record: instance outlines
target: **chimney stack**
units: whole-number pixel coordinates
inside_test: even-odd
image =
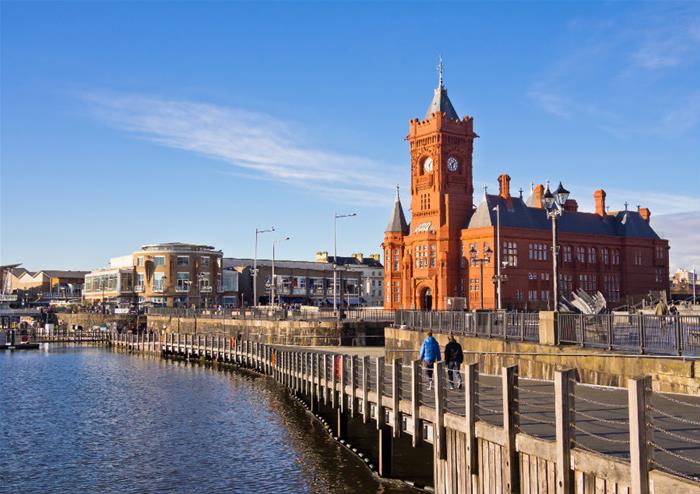
[[[650,210],[647,208],[639,208],[639,213],[642,218],[645,222],[649,223],[651,214]]]
[[[576,200],[572,199],[567,199],[563,207],[564,210],[568,212],[577,212],[578,210],[578,204]]]
[[[353,253],[352,255],[357,261],[362,262],[364,258],[363,253]]]
[[[600,216],[605,218],[606,214],[606,209],[605,202],[606,194],[603,189],[599,189],[594,192],[595,208],[595,213]]]
[[[511,177],[506,174],[502,174],[498,177],[499,185],[499,194],[502,198],[506,199],[510,199],[510,183]]]

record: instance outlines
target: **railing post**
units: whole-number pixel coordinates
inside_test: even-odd
[[[420,443],[421,436],[419,412],[420,401],[421,371],[421,360],[414,360],[411,367],[412,389],[411,395],[412,425],[412,443],[413,447],[417,447]]]
[[[503,493],[516,494],[520,493],[519,478],[519,467],[518,454],[516,450],[516,436],[519,424],[518,393],[518,365],[502,368],[502,394],[504,441],[503,448],[503,464],[505,487],[504,485]]]
[[[337,398],[337,380],[338,364],[337,360],[338,358],[337,354],[334,353],[330,355],[331,359],[331,390],[330,399],[332,408],[336,408]]]
[[[433,438],[434,446],[437,450],[439,458],[442,460],[447,459],[446,434],[444,423],[445,377],[445,372],[444,361],[434,362],[434,380],[435,402],[435,418]]]
[[[394,358],[392,362],[392,414],[393,436],[397,438],[400,437],[401,430],[400,417],[400,400],[402,361],[401,359]]]
[[[385,416],[382,397],[383,397],[383,392],[384,370],[385,361],[384,357],[377,357],[375,364],[376,384],[377,401],[376,410],[376,426],[378,430],[384,426],[385,420]]]
[[[609,314],[611,315],[602,316],[606,318],[607,324],[608,344],[607,348],[609,349],[607,350],[612,350],[613,346],[613,314]]]
[[[679,316],[671,316],[673,324],[675,328],[676,344],[676,352],[679,357],[683,354],[682,337],[682,328],[681,321]]]
[[[478,363],[474,362],[467,365],[465,369],[465,376],[464,380],[465,390],[465,407],[466,437],[466,482],[467,488],[466,492],[470,494],[478,494],[478,450],[476,433],[475,429],[476,417],[476,409],[478,402]]]
[[[368,422],[370,413],[368,400],[369,378],[369,368],[370,356],[364,355],[362,360],[363,364],[362,369],[362,397],[363,419],[363,424]]]
[[[338,361],[338,369],[340,380],[340,389],[338,398],[339,400],[339,407],[341,412],[347,412],[347,403],[345,391],[346,382],[345,369],[345,359],[343,354],[341,354],[337,357]]]
[[[325,352],[322,356],[322,371],[321,375],[323,379],[323,384],[322,388],[323,392],[323,401],[324,405],[328,405],[328,398],[329,378],[327,370],[328,368],[327,355]]]
[[[556,494],[566,494],[573,492],[574,482],[573,470],[571,470],[571,448],[574,434],[573,425],[575,419],[574,406],[574,387],[575,371],[571,369],[555,372],[554,386],[555,390],[555,417],[556,439],[556,475],[557,481]]]
[[[644,322],[644,318],[643,314],[639,314],[638,317],[639,325],[638,323],[639,331],[639,336],[640,354],[645,354],[646,342],[646,328]]]
[[[356,415],[356,389],[357,385],[356,378],[356,371],[358,358],[354,354],[351,358],[351,382],[350,409],[350,416],[353,417]]]
[[[647,413],[646,406],[651,404],[651,379],[648,375],[644,377],[628,379],[629,436],[630,444],[631,491],[637,494],[649,494],[649,472],[654,450],[651,444],[653,440],[651,425],[652,415]]]

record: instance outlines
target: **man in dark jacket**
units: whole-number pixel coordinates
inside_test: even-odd
[[[457,342],[452,334],[450,334],[449,339],[444,352],[448,370],[448,381],[450,389],[454,389],[455,383],[459,389],[462,387],[462,380],[460,372],[460,366],[464,359],[461,345]]]

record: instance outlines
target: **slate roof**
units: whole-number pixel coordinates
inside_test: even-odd
[[[429,119],[433,113],[437,113],[442,112],[446,113],[449,118],[459,120],[459,117],[452,104],[447,94],[446,88],[442,84],[437,88],[435,89],[434,96],[428,108],[424,119]]]
[[[386,228],[384,232],[400,232],[406,235],[409,233],[409,228],[407,223],[405,217],[401,204],[399,196],[397,191],[396,197],[393,210]]]
[[[362,261],[352,256],[337,256],[337,265],[354,265],[371,267],[380,268],[384,268],[381,262],[376,260],[369,257],[363,257]],[[334,263],[334,256],[328,256],[328,263]]]
[[[647,222],[640,215],[638,211],[627,211],[611,212],[603,218],[594,213],[566,211],[557,221],[558,232],[658,239],[660,238]],[[496,225],[496,212],[492,209],[498,204],[500,211],[500,226],[505,227],[541,229],[551,229],[551,223],[542,208],[529,207],[526,202],[514,196],[507,200],[497,195],[486,195],[485,199],[479,205],[470,219],[466,228],[478,228]]]

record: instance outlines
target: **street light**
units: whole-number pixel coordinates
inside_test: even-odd
[[[274,232],[276,227],[272,226],[271,228],[267,229],[256,229],[255,234],[254,261],[253,272],[253,294],[254,298],[253,303],[254,307],[257,307],[257,276],[258,272],[257,265],[257,255],[258,239],[258,235],[262,233]]]
[[[490,262],[490,257],[493,252],[490,247],[487,246],[483,253],[483,257],[479,258],[477,249],[473,244],[469,251],[472,266],[476,266],[478,264],[480,267],[480,284],[479,288],[480,294],[480,308],[483,309],[484,307],[483,282],[483,268],[484,264]]]
[[[502,309],[502,282],[507,280],[507,276],[501,274],[501,268],[507,266],[507,262],[502,263],[501,260],[502,248],[500,240],[500,205],[496,205],[493,209],[496,213],[496,253],[497,273],[494,279],[497,284],[497,308],[498,310]]]
[[[270,305],[274,306],[276,282],[275,277],[275,247],[277,242],[280,242],[290,240],[289,236],[282,238],[273,240],[272,245],[272,254],[271,277],[271,296]]]
[[[563,207],[569,195],[569,191],[564,188],[561,181],[556,191],[552,193],[549,188],[549,183],[542,199],[542,204],[546,212],[547,217],[552,220],[552,249],[553,271],[553,293],[554,311],[558,311],[558,264],[557,259],[558,249],[556,244],[557,232],[556,225],[558,217],[562,215],[564,210]]]
[[[333,267],[333,309],[335,314],[337,311],[337,234],[336,236],[337,228],[337,220],[341,218],[353,217],[357,215],[357,213],[343,214],[337,214],[337,212],[334,212],[333,239],[334,250]]]

